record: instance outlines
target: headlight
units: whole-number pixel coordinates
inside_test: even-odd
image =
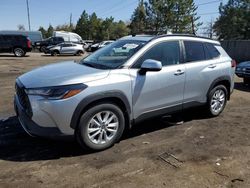
[[[246,71],[246,68],[241,69],[244,71]]]
[[[27,89],[25,90],[28,95],[35,95],[42,96],[48,99],[52,100],[61,99],[65,99],[73,96],[79,93],[85,89],[87,88],[87,86],[83,84],[77,84],[73,85],[59,86],[51,87],[37,88],[31,89]]]
[[[241,68],[236,68],[237,71],[241,71]]]

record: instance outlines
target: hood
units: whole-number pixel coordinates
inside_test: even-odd
[[[250,69],[250,61],[245,61],[247,62],[243,62],[237,65],[237,67],[249,67]]]
[[[20,76],[18,78],[26,88],[31,88],[46,87],[53,86],[68,85],[73,84],[84,83],[96,80],[102,79],[106,77],[107,77],[110,71],[108,70],[102,70],[89,67],[76,63],[73,61],[68,61],[70,62],[57,63],[49,65],[39,68],[33,70]]]

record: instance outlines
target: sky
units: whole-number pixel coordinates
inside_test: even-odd
[[[42,25],[45,29],[51,24],[54,26],[69,23],[70,17],[71,12],[72,14],[72,20],[75,25],[83,10],[86,10],[90,14],[96,12],[98,17],[104,18],[112,16],[117,20],[129,21],[134,10],[138,4],[138,0],[28,0],[30,9],[31,30],[37,30]],[[26,30],[28,30],[28,24],[27,13],[26,0],[0,0],[0,30],[17,30],[17,25],[21,24],[25,26]],[[203,25],[212,20],[211,19],[215,21],[218,16],[218,7],[220,2],[224,3],[228,0],[194,0],[195,4],[199,6],[197,12],[201,17],[199,21],[204,23]]]

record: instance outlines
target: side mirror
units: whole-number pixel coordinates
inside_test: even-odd
[[[140,73],[144,74],[148,71],[156,71],[154,72],[159,71],[162,69],[162,63],[159,61],[151,59],[149,59],[145,60],[142,64],[140,69]]]

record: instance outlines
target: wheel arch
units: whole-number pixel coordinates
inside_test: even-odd
[[[221,77],[220,77],[214,80],[210,86],[207,92],[207,97],[209,96],[209,92],[215,87],[219,85],[224,85],[226,87],[228,94],[227,99],[230,100],[230,96],[231,92],[230,93],[231,88],[230,90],[231,86],[231,80],[229,76],[223,76]]]
[[[124,114],[126,126],[126,128],[130,128],[131,112],[131,108],[127,98],[122,92],[118,91],[111,91],[107,92],[103,92],[91,95],[83,99],[77,106],[72,116],[70,126],[71,128],[76,129],[78,125],[82,114],[88,110],[90,108],[95,105],[105,102],[113,103],[120,107]]]

